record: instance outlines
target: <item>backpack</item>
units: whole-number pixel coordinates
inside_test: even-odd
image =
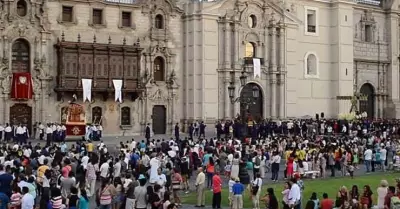
[[[258,166],[260,166],[261,162],[261,161],[260,157],[256,157],[255,161],[255,165]]]

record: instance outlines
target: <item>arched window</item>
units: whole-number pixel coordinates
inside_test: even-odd
[[[251,28],[255,28],[257,24],[257,19],[255,15],[250,15],[248,18],[248,26]]]
[[[318,72],[318,60],[317,56],[313,53],[307,53],[305,57],[305,73],[306,77],[317,77],[319,73]]]
[[[12,71],[15,72],[29,72],[30,70],[30,50],[29,45],[27,41],[23,39],[18,39],[13,43],[12,48]]]
[[[165,79],[165,62],[163,58],[161,57],[156,57],[154,61],[154,65],[153,69],[154,75],[154,80],[157,81],[164,81]]]
[[[245,57],[255,57],[255,44],[251,42],[247,42],[245,46]]]
[[[101,124],[102,122],[102,108],[98,106],[94,107],[92,109],[92,124]]]
[[[164,29],[164,19],[162,15],[161,14],[157,14],[159,15],[156,15],[155,20],[155,28],[158,29]]]
[[[122,107],[121,110],[121,114],[120,118],[121,122],[120,122],[122,126],[127,126],[131,125],[131,112],[129,107]]]
[[[26,16],[27,12],[27,5],[25,1],[23,0],[19,0],[17,3],[17,14],[22,17]]]

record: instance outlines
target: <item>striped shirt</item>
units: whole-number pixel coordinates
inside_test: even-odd
[[[99,169],[95,167],[97,166],[92,164],[93,163],[88,163],[87,168],[87,179],[92,180],[96,180],[96,171]]]
[[[54,197],[51,199],[52,207],[54,209],[60,209],[62,206],[62,196],[57,196],[59,197]]]

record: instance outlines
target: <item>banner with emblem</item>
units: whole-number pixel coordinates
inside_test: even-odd
[[[12,87],[11,98],[25,100],[32,99],[33,91],[32,78],[30,73],[26,72],[22,72],[18,73],[13,73]]]
[[[116,102],[120,102],[121,104],[122,100],[122,87],[123,81],[121,80],[114,79],[113,82],[114,87],[115,91],[115,100]]]
[[[253,70],[254,74],[254,78],[256,78],[260,79],[261,77],[261,66],[260,59],[258,58],[253,58],[253,65],[254,69]]]
[[[82,79],[83,96],[83,102],[89,101],[90,103],[91,101],[91,91],[92,83],[92,79]]]

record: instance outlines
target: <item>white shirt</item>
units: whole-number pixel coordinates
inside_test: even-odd
[[[372,150],[371,149],[367,149],[364,153],[364,159],[367,160],[372,160]]]
[[[102,164],[100,168],[100,176],[106,178],[108,175],[109,168],[109,164],[110,163],[106,162]]]
[[[278,155],[274,155],[271,160],[271,163],[278,163],[279,164],[281,160],[281,157]]]
[[[30,209],[34,208],[34,197],[30,194],[28,193],[24,195],[21,200],[21,209]]]
[[[132,141],[130,145],[130,150],[136,149],[137,142],[136,141]]]
[[[119,177],[121,172],[121,164],[122,163],[118,162],[113,166],[114,170],[114,177]]]
[[[298,201],[301,199],[301,193],[300,188],[297,184],[293,184],[291,187],[290,191],[289,192],[288,199],[288,203],[293,205]]]
[[[11,132],[12,130],[13,129],[9,126],[8,125],[5,129],[5,132]]]
[[[85,155],[85,156],[82,157],[81,162],[82,165],[84,169],[86,169],[89,161],[89,157]]]
[[[4,127],[0,125],[0,132],[3,131],[4,131]]]
[[[46,157],[43,155],[41,155],[38,159],[39,164],[43,165],[44,163],[44,161]]]
[[[52,128],[51,127],[47,127],[46,130],[46,134],[52,134],[53,132]]]
[[[252,182],[253,186],[258,186],[259,188],[259,190],[257,191],[261,191],[262,181],[262,179],[261,178],[257,178]]]
[[[25,133],[23,127],[18,127],[16,131],[16,134],[24,134]]]
[[[387,151],[385,148],[382,148],[380,151],[380,160],[382,161],[386,161]]]

